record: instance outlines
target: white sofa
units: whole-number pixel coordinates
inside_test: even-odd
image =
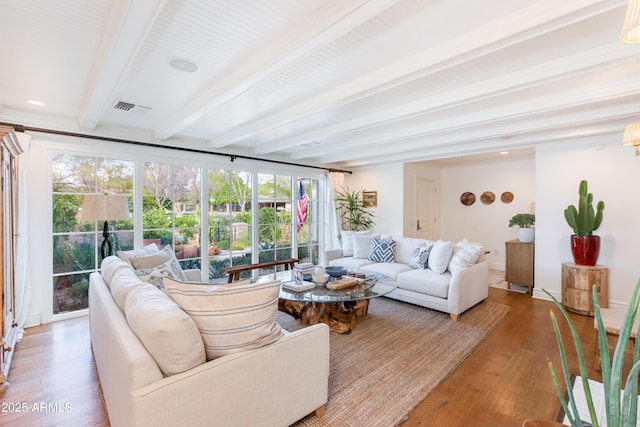
[[[170,298],[151,284],[140,281],[128,264],[115,257],[107,257],[102,265],[102,273],[93,272],[90,277],[89,307],[91,344],[111,426],[122,426],[287,426],[315,411],[317,416],[322,416],[328,395],[329,355],[329,331],[326,325],[319,324],[290,333],[284,331],[277,341],[256,349],[237,352],[206,361],[201,348],[181,345],[182,338],[170,342],[169,350],[159,355],[163,360],[172,355],[166,353],[175,350],[178,363],[194,354],[203,359],[195,366],[182,372],[166,375],[156,360],[159,356],[147,349],[128,323],[129,300],[134,295],[152,290],[154,298]],[[153,329],[155,325],[150,315],[146,328]],[[126,311],[118,306],[126,299]]]
[[[333,266],[344,266],[349,270],[378,276],[377,289],[389,289],[397,284],[397,288],[385,296],[395,299],[448,313],[454,321],[458,321],[460,314],[487,298],[489,281],[489,268],[481,246],[464,241],[455,244],[451,243],[454,251],[446,262],[452,265],[444,265],[445,270],[439,274],[430,268],[411,268],[409,264],[416,247],[433,245],[437,242],[404,237],[400,238],[389,237],[395,241],[395,254],[392,262],[377,262],[369,259],[371,245],[366,243],[367,234],[357,235],[353,235],[353,246],[345,242],[349,235],[343,237],[343,249],[330,250],[326,252],[327,264]],[[472,244],[478,252],[477,259],[468,262],[466,266],[453,268],[453,256],[461,255],[463,244],[465,248]],[[347,250],[354,255],[343,256]],[[444,242],[438,240],[437,245]]]

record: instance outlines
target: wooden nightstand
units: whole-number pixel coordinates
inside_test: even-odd
[[[512,283],[528,287],[528,293],[532,295],[532,290],[534,286],[534,247],[535,242],[524,243],[517,240],[506,241],[506,271],[505,280],[510,290]]]

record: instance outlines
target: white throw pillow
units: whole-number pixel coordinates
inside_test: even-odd
[[[158,254],[150,255],[154,260],[167,259],[168,256],[168,260],[156,266],[148,268],[143,268],[135,270],[137,276],[144,281],[152,284],[162,290],[164,286],[163,284],[164,278],[170,278],[179,281],[186,281],[187,277],[182,270],[171,245],[166,245],[160,252],[164,253],[164,257],[157,256]]]
[[[448,268],[452,273],[474,265],[477,261],[482,251],[482,245],[475,243],[471,243],[464,239],[463,240],[455,244]]]
[[[208,360],[234,353],[258,348],[276,342],[282,335],[282,331],[277,322],[278,300],[281,285],[279,281],[232,286],[224,285],[196,285],[179,282],[165,278],[164,283],[166,293],[194,320],[202,336]]]
[[[341,232],[341,237],[342,253],[343,257],[353,256],[353,231],[343,230]]]
[[[366,235],[371,234],[370,230],[361,231],[357,231],[341,230],[341,243],[342,247],[343,257],[349,257],[354,255],[354,246],[353,235]]]
[[[419,239],[406,237],[395,238],[396,244],[395,261],[399,263],[409,264],[415,248],[421,246],[429,244],[433,245],[436,242],[423,239]]]
[[[135,256],[128,258],[129,263],[130,262],[134,269],[138,270],[148,268],[152,268],[164,263],[172,259],[174,255],[169,253],[164,249],[153,254],[139,256]]]
[[[437,274],[443,274],[447,269],[452,255],[453,249],[453,243],[450,241],[442,241],[440,238],[434,245],[429,255],[428,260],[428,267]]]
[[[378,238],[378,235],[362,234],[353,234],[352,238],[353,240],[353,259],[367,259],[370,253],[371,249],[371,242],[373,238]]]
[[[117,251],[117,256],[122,260],[129,263],[129,258],[136,256],[147,255],[152,254],[160,250],[154,242],[152,244],[131,250],[125,251]]]
[[[415,269],[427,269],[429,255],[434,245],[432,244],[425,244],[415,248],[411,258],[408,264],[410,268],[411,267]]]
[[[206,357],[203,340],[199,331],[191,317],[187,314],[166,294],[153,286],[147,284],[131,290],[126,297],[125,308],[126,319],[131,329],[138,337],[164,374],[168,376],[186,371],[206,362]]]

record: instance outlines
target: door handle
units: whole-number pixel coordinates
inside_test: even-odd
[[[421,230],[419,218],[417,221],[417,230]]]

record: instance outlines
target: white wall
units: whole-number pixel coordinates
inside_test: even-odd
[[[350,191],[357,191],[362,190],[373,191],[377,191],[378,201],[378,206],[371,209],[374,214],[375,226],[374,230],[378,233],[389,234],[396,236],[401,236],[403,232],[403,191],[402,187],[403,179],[403,163],[393,163],[391,164],[386,164],[362,167],[352,169],[353,174],[346,174],[345,179],[345,184]]]
[[[536,149],[536,186],[537,190],[536,213],[536,289],[533,295],[542,296],[541,289],[545,288],[559,297],[561,290],[561,262],[572,262],[569,240],[572,231],[562,214],[567,205],[578,203],[578,186],[581,179],[586,179],[595,202],[602,200],[605,204],[602,226],[593,234],[602,236],[599,264],[609,267],[609,305],[627,306],[634,287],[640,275],[640,264],[638,258],[640,251],[640,228],[637,222],[640,212],[640,202],[637,185],[640,181],[640,158],[635,156],[633,148],[621,146],[622,133],[618,134],[574,141],[559,142],[542,145]],[[597,146],[603,147],[598,151]]]
[[[442,183],[440,195],[442,204],[441,217],[441,232],[442,239],[456,242],[462,239],[481,243],[486,250],[491,251],[486,257],[492,268],[504,270],[505,260],[505,241],[517,239],[517,228],[508,228],[508,222],[514,214],[530,212],[531,203],[535,201],[535,162],[533,157],[522,157],[513,159],[506,157],[500,160],[442,166]],[[459,201],[464,192],[473,192],[477,200],[472,205],[466,206]],[[481,203],[481,196],[486,190],[495,194],[495,201],[491,204]],[[502,192],[513,192],[514,198],[510,204],[501,201]]]

